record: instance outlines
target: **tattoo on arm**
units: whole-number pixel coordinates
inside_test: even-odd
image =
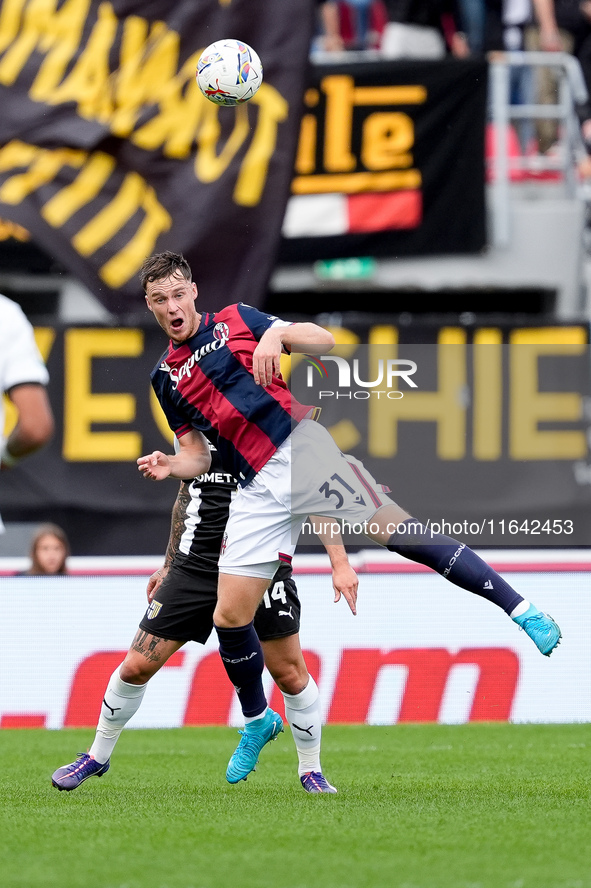
[[[189,491],[189,485],[183,481],[180,486],[172,511],[170,535],[165,557],[165,566],[169,567],[178,551],[186,517],[188,505],[192,496]]]

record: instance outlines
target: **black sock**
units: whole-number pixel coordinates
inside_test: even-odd
[[[411,560],[428,566],[453,583],[492,602],[510,614],[519,603],[524,600],[499,574],[463,543],[442,534],[432,533],[430,529],[411,517],[397,526],[406,526],[406,532],[399,530],[391,536],[386,547],[391,551],[398,553]]]
[[[267,703],[261,679],[264,663],[260,642],[252,622],[245,626],[228,628],[215,627],[218,637],[220,655],[229,678],[236,689],[244,717],[256,717],[267,709]]]

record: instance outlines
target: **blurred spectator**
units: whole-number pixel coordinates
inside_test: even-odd
[[[326,51],[343,51],[376,49],[379,45],[382,31],[387,21],[387,13],[383,0],[317,0],[320,8],[322,37],[320,39],[320,48]]]
[[[18,416],[14,427],[6,439],[0,437],[0,471],[9,470],[21,459],[36,451],[48,442],[53,435],[54,421],[45,386],[48,381],[48,373],[35,342],[33,328],[18,304],[0,294],[0,436],[4,426],[4,412],[3,395],[6,394],[17,410]],[[0,534],[4,528],[0,518]]]
[[[534,22],[537,26],[545,50],[555,50],[559,48],[553,5],[554,0],[486,0],[487,10],[485,36],[485,50],[490,53],[510,51],[524,51],[528,48],[526,44],[526,35]],[[529,65],[511,67],[510,98],[511,104],[534,104],[536,100],[536,84],[533,70]],[[535,126],[531,118],[518,121],[517,128],[522,154],[537,154],[538,148]]]
[[[382,54],[389,58],[443,58],[448,51],[458,58],[466,58],[470,52],[467,40],[462,28],[462,17],[456,0],[384,0],[389,20],[383,31],[381,45]]]
[[[470,55],[483,55],[485,46],[486,8],[487,5],[486,0],[458,0],[458,7],[461,30],[464,33]]]
[[[591,0],[545,0],[551,6],[548,15],[548,23],[545,28],[532,28],[528,30],[526,41],[527,48],[531,50],[554,51],[562,51],[574,55],[580,63],[587,90],[591,97]],[[558,100],[558,79],[555,72],[550,68],[540,68],[538,78],[538,99],[540,103],[556,104]],[[556,120],[539,120],[538,129],[541,152],[551,150],[558,136]],[[582,135],[588,150],[591,150],[591,103],[589,100],[577,109],[582,129]]]
[[[327,52],[337,52],[344,51],[345,47],[344,41],[341,32],[339,6],[336,0],[317,0],[320,14],[320,25],[321,35],[317,43],[317,48]]]
[[[49,523],[40,526],[32,540],[30,553],[31,565],[22,575],[64,575],[68,574],[67,565],[67,560],[70,554],[70,547],[68,539],[62,528],[57,525]]]

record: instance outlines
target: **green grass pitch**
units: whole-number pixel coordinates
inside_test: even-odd
[[[469,724],[465,725],[327,726],[323,733],[323,763],[326,774],[339,790],[338,796],[305,795],[297,780],[295,750],[288,730],[263,751],[257,772],[235,787],[225,783],[225,765],[239,737],[234,729],[204,728],[124,732],[115,751],[110,772],[100,779],[94,778],[71,794],[51,788],[50,773],[89,747],[94,731],[4,730],[0,734],[0,885],[4,888],[321,888],[591,888],[591,725]]]

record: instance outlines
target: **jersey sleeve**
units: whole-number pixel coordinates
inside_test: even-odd
[[[3,310],[1,339],[2,347],[1,375],[0,384],[3,391],[7,391],[19,384],[33,383],[47,385],[50,377],[35,341],[33,329],[30,323],[18,305],[14,304]]]
[[[238,310],[243,321],[248,327],[255,338],[259,340],[266,331],[273,326],[291,326],[291,322],[280,319],[276,316],[267,314],[255,308],[244,303],[238,303]]]
[[[193,427],[188,421],[185,413],[179,409],[177,404],[172,396],[170,385],[168,383],[168,375],[157,371],[160,368],[156,368],[151,375],[151,383],[157,399],[163,411],[170,429],[172,430],[176,438],[181,438],[190,431]]]

